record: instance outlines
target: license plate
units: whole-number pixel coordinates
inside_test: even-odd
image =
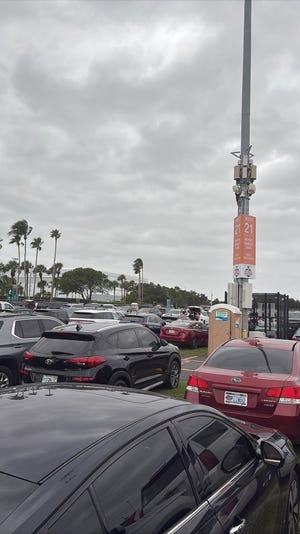
[[[43,375],[42,378],[42,383],[53,383],[57,382],[58,377],[54,375]]]
[[[168,333],[171,334],[175,334],[175,330],[173,329],[168,329]]]
[[[225,391],[224,398],[224,403],[226,404],[242,406],[247,406],[247,393]]]

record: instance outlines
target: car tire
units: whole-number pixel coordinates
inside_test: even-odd
[[[114,373],[109,380],[108,384],[111,385],[121,387],[130,387],[130,384],[129,380],[127,381],[123,374],[118,373]]]
[[[299,481],[296,473],[294,472],[290,483],[288,495],[288,502],[287,506],[285,527],[284,534],[297,534],[298,530],[299,510]]]
[[[199,341],[197,337],[195,336],[192,341],[191,347],[194,349],[197,349],[199,346]]]
[[[180,374],[181,370],[180,364],[177,359],[172,359],[169,365],[167,378],[165,382],[166,387],[170,389],[176,389],[178,386],[180,378]]]
[[[13,374],[10,369],[4,366],[0,366],[0,389],[2,389],[15,385],[15,383],[16,383],[14,379]]]

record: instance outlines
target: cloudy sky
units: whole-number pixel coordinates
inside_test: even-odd
[[[61,230],[57,258],[67,268],[92,267],[98,270],[133,275],[132,264],[136,257],[143,258],[145,278],[153,283],[197,291],[221,300],[232,277],[233,220],[237,213],[237,205],[232,191],[234,158],[230,153],[240,149],[243,22],[243,0],[106,0],[0,0],[0,139],[1,205],[0,236],[3,240],[0,261],[7,262],[17,255],[16,247],[9,244],[8,232],[15,221],[25,218],[33,228],[31,237],[41,237],[45,241],[38,261],[50,267],[53,260],[54,241],[49,237],[52,228]],[[257,267],[252,289],[256,292],[281,292],[300,299],[299,267],[300,263],[299,231],[300,217],[300,0],[252,0],[252,27],[251,144],[258,175],[255,194],[250,199],[250,214],[257,217]],[[30,250],[28,258],[34,261],[34,251]]]

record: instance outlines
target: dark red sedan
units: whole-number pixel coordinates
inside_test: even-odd
[[[185,399],[194,403],[201,403],[218,409],[228,416],[249,421],[266,426],[279,429],[283,433],[290,437],[294,443],[300,443],[300,345],[299,341],[264,338],[238,339],[231,340],[218,347],[189,378],[185,394]]]
[[[179,319],[168,324],[161,328],[160,337],[165,340],[176,345],[187,346],[193,348],[197,348],[201,346],[208,346],[208,327],[203,323],[190,320],[184,320]]]

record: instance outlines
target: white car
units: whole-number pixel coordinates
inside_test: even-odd
[[[15,309],[13,305],[6,301],[0,301],[0,311],[13,311]]]
[[[114,310],[109,310],[93,309],[85,308],[83,309],[75,310],[69,320],[69,322],[98,322],[104,320],[109,320],[115,322],[119,322],[123,314]]]

